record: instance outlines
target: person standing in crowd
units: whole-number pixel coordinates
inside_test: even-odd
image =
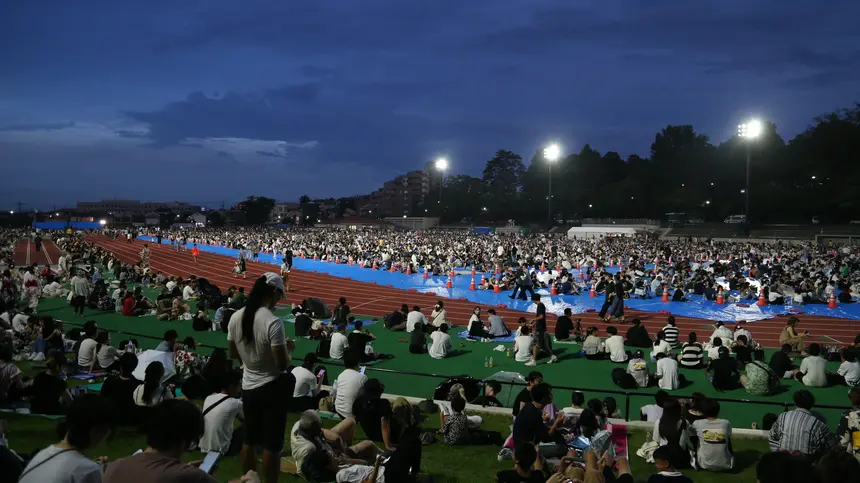
[[[534,334],[535,344],[533,347],[533,360],[530,364],[535,365],[541,354],[548,354],[550,357],[549,364],[557,362],[557,357],[552,350],[547,332],[547,316],[546,307],[541,301],[541,296],[538,294],[532,294],[532,300],[536,307],[536,316],[532,321],[534,328]]]
[[[69,407],[65,419],[58,427],[58,433],[63,434],[63,439],[58,443],[51,445],[40,451],[28,462],[19,479],[19,483],[102,483],[102,468],[100,464],[86,457],[83,452],[100,446],[113,433],[117,420],[117,411],[112,402],[99,395],[87,394],[73,401]]]
[[[83,276],[84,272],[79,269],[75,276],[73,276],[70,282],[72,295],[72,305],[74,309],[74,315],[78,317],[83,317],[84,311],[90,292],[90,288],[87,279]]]
[[[287,411],[294,391],[295,379],[292,375],[283,373],[290,364],[294,341],[285,338],[284,328],[282,320],[272,313],[276,303],[284,296],[283,280],[275,273],[267,272],[257,279],[245,306],[233,314],[228,325],[227,339],[230,356],[244,365],[242,387],[243,393],[242,400],[246,417],[245,426],[245,440],[241,453],[243,471],[256,471],[257,465],[256,447],[263,447],[262,469],[261,474],[264,483],[273,483],[278,481],[280,470],[280,455],[283,448]]]

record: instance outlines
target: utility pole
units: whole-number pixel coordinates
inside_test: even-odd
[[[21,214],[22,210],[23,203],[19,201],[15,204],[17,205],[17,209],[16,212]]]

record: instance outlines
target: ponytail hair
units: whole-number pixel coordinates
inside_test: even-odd
[[[276,288],[268,284],[265,274],[256,280],[247,300],[242,318],[242,340],[249,342],[254,340],[254,335],[253,331],[256,312],[263,307],[265,302],[275,295]]]
[[[148,403],[150,403],[155,392],[161,385],[161,380],[164,374],[164,367],[162,363],[158,361],[152,361],[147,367],[145,371],[143,394],[143,400]]]
[[[97,335],[95,339],[97,343],[96,350],[94,351],[98,354],[102,346],[108,343],[109,339],[109,331],[100,331]]]

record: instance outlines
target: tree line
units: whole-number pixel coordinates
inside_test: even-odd
[[[588,145],[554,162],[550,168],[540,152],[533,154],[527,166],[519,154],[501,149],[488,161],[480,178],[466,175],[452,175],[445,180],[439,204],[439,192],[429,193],[420,211],[439,216],[446,222],[455,222],[465,218],[477,221],[516,219],[518,223],[548,221],[548,188],[550,172],[552,177],[552,216],[559,221],[601,217],[662,219],[666,213],[682,213],[709,221],[720,221],[730,214],[744,214],[747,152],[750,158],[750,222],[755,223],[807,223],[816,216],[823,223],[843,223],[860,217],[860,103],[817,118],[808,128],[786,143],[773,122],[764,122],[760,136],[753,140],[735,136],[719,144],[712,143],[709,137],[696,131],[691,125],[669,125],[656,134],[648,158],[630,154],[626,159],[613,150],[602,154]]]

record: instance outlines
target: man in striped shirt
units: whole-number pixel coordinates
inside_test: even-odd
[[[835,434],[831,432],[825,423],[810,412],[816,400],[808,390],[800,390],[795,392],[793,398],[797,408],[780,415],[770,431],[769,444],[772,451],[796,452],[808,457],[817,455],[834,448],[839,444],[839,440]]]
[[[679,345],[679,337],[680,331],[676,326],[675,317],[671,315],[667,319],[668,324],[662,329],[664,333],[665,341],[671,345],[673,349],[677,349]]]

